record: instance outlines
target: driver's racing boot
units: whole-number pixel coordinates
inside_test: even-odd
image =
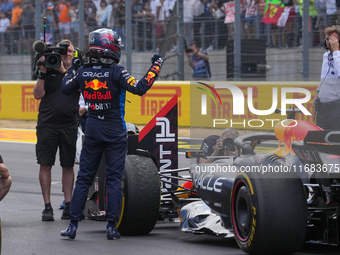
[[[110,241],[111,240],[119,239],[121,235],[120,234],[116,229],[114,225],[107,225],[107,237]]]
[[[69,237],[70,239],[74,239],[76,237],[76,233],[78,225],[76,225],[70,222],[69,225],[66,230],[60,232],[60,235],[64,237]]]

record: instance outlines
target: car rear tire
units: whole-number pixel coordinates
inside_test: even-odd
[[[231,219],[236,241],[242,250],[249,254],[289,254],[298,251],[304,243],[307,224],[307,207],[306,196],[302,182],[299,178],[275,178],[274,176],[266,178],[263,174],[245,173],[240,173],[236,178],[232,189],[231,198]]]
[[[127,155],[125,165],[125,170],[123,180],[123,197],[120,218],[117,227],[119,232],[123,235],[145,235],[152,231],[159,217],[160,197],[160,181],[157,167],[151,158],[137,155]]]

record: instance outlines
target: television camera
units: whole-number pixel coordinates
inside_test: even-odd
[[[41,65],[45,65],[47,69],[51,70],[54,69],[59,68],[61,65],[61,55],[66,55],[68,50],[69,44],[67,43],[62,43],[58,46],[55,46],[47,44],[41,41],[37,41],[33,43],[33,49],[36,53],[35,58],[33,62],[32,79],[34,80],[38,78],[38,66]],[[39,60],[41,56],[42,56],[46,57],[44,62],[39,61]]]

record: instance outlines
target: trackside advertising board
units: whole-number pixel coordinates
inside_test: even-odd
[[[142,97],[128,93],[126,97],[126,111],[125,118],[126,122],[130,122],[136,124],[147,124],[174,95],[177,95],[178,99],[178,110],[179,122],[181,126],[190,126],[190,82],[178,82],[156,82],[152,88]],[[40,100],[34,99],[33,93],[33,89],[36,82],[30,81],[21,81],[17,82],[0,82],[0,119],[15,119],[36,120],[38,113]]]
[[[204,82],[191,83],[190,103],[190,115],[191,127],[232,128],[240,129],[273,130],[276,124],[286,119],[289,111],[293,108],[302,112],[295,115],[296,120],[305,120],[313,122],[313,110],[312,106],[315,94],[317,83],[273,83],[255,82],[248,83],[216,82],[212,84]]]
[[[207,127],[226,128],[231,126],[240,129],[257,129],[271,130],[276,121],[286,119],[285,115],[273,113],[273,108],[293,107],[295,102],[312,114],[312,105],[318,82],[206,82],[204,86],[198,82],[175,81],[171,82],[157,81],[151,89],[142,97],[127,92],[126,110],[125,121],[137,124],[147,124],[175,94],[178,98],[178,126],[183,127]],[[33,95],[34,81],[26,81],[10,82],[0,82],[0,119],[20,119],[33,120],[37,119],[40,100],[34,99]],[[312,121],[313,115],[299,114],[295,118]],[[195,122],[196,116],[200,120]]]

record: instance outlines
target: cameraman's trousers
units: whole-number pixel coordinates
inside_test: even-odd
[[[121,123],[118,124],[112,121],[109,121],[92,118],[88,118],[87,120],[85,137],[80,157],[80,163],[79,170],[70,207],[70,219],[73,221],[80,221],[83,219],[83,215],[89,189],[91,187],[103,153],[105,153],[106,165],[105,174],[106,178],[107,200],[106,217],[108,222],[109,221],[118,223],[119,218],[118,218],[122,197],[122,179],[125,163],[125,158],[127,151],[127,135]]]
[[[325,130],[333,129],[340,130],[340,101],[333,101],[335,102],[324,103],[320,103],[319,110],[317,114],[316,123],[316,125],[324,129]]]

